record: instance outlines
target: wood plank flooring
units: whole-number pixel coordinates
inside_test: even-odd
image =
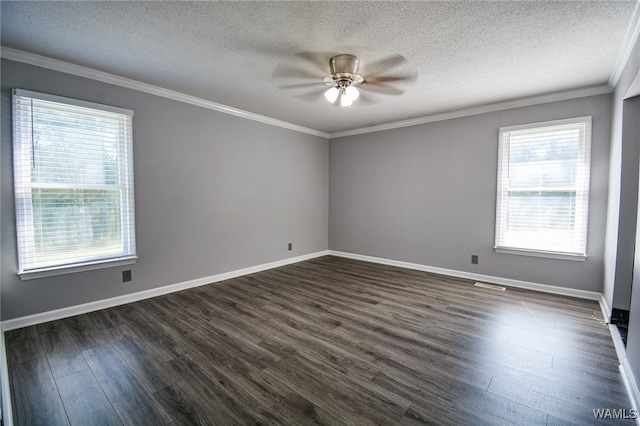
[[[15,425],[103,425],[130,424],[155,425],[404,425],[442,424],[453,425],[580,425],[635,424],[629,419],[595,419],[593,409],[631,409],[620,375],[614,347],[596,302],[509,288],[504,292],[475,287],[466,280],[328,256],[321,258],[113,308],[7,332],[6,338]]]

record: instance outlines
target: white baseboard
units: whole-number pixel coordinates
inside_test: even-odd
[[[195,287],[230,279],[303,261],[327,255],[329,251],[322,251],[285,259],[268,263],[210,276],[125,295],[50,311],[3,321],[1,325],[2,332],[55,320],[138,301]]]
[[[599,302],[600,306],[603,316],[604,320],[608,323],[610,322],[612,310],[608,304],[604,296],[604,294],[600,294]]]
[[[609,328],[619,361],[620,362],[619,367],[620,372],[631,403],[631,408],[637,411],[640,410],[640,390],[626,356],[626,350],[620,334],[616,326],[614,325],[609,325]],[[640,416],[636,418],[636,423],[640,426]]]
[[[605,300],[601,293],[510,279],[431,266],[331,250],[326,250],[313,253],[210,276],[125,295],[22,317],[6,320],[1,323],[1,330],[6,331],[103,309],[137,301],[191,288],[217,282],[287,265],[327,255],[335,256],[400,267],[496,284],[598,301],[606,321],[610,312]]]
[[[400,267],[410,269],[417,270],[466,279],[485,282],[507,286],[533,290],[548,293],[562,295],[591,300],[599,301],[603,300],[601,293],[555,286],[511,279],[455,270],[394,260],[344,252],[329,250],[329,255]]]

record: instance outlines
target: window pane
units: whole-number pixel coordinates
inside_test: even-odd
[[[575,192],[517,192],[508,194],[507,207],[507,230],[514,230],[525,229],[534,230],[574,229],[575,221],[576,196]],[[535,216],[535,221],[530,219]]]
[[[34,225],[34,237],[36,258],[36,262],[46,262],[71,257],[75,258],[90,257],[103,253],[118,252],[122,250],[122,241],[120,217],[120,191],[40,189],[34,189],[32,197]]]
[[[574,187],[576,183],[577,173],[577,165],[575,161],[549,161],[545,162],[512,163],[510,167],[509,187],[513,189],[538,188],[553,188]]]
[[[33,117],[33,161],[32,182],[38,183],[118,184],[118,146],[121,139],[121,123],[99,116],[88,116],[84,113],[55,110],[50,103],[41,101],[34,104]]]
[[[521,247],[544,250],[546,248],[553,247],[558,251],[575,251],[574,243],[576,196],[574,192],[533,193],[529,192],[510,193],[508,197],[507,220],[507,233],[510,246]]]
[[[69,267],[105,262],[135,259],[135,238],[133,192],[132,135],[132,111],[15,89],[13,98],[14,126],[14,172],[19,262],[19,274],[44,271],[50,268]]]
[[[580,131],[575,129],[552,131],[543,131],[539,133],[524,131],[510,135],[510,148],[511,152],[510,161],[513,163],[523,162],[552,161],[564,160],[577,161],[579,154]]]
[[[590,117],[578,119],[562,120],[554,122],[500,129],[498,173],[498,190],[496,224],[496,248],[505,248],[566,253],[586,255],[586,243],[589,178]]]

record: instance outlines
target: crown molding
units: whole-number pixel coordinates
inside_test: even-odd
[[[108,73],[94,69],[23,51],[1,46],[0,57],[10,60],[40,67],[98,81],[162,97],[247,119],[282,128],[319,137],[328,138],[329,134],[324,132],[254,113],[171,90]]]
[[[630,19],[626,34],[618,57],[609,79],[608,85],[612,92],[619,81],[625,66],[631,55],[635,44],[638,40],[640,36],[640,0],[637,0],[635,8]]]
[[[330,139],[369,133],[400,128],[470,116],[510,109],[566,100],[611,93],[613,91],[606,85],[598,86],[554,93],[484,105],[405,120],[387,123],[379,125],[332,133],[328,134]]]
[[[467,108],[463,109],[377,125],[332,133],[328,133],[242,110],[193,96],[86,67],[73,64],[47,57],[2,46],[0,52],[0,57],[11,60],[123,87],[151,94],[259,122],[303,133],[330,139],[369,133],[412,126],[510,109],[558,101],[611,93],[612,89],[610,85],[605,85],[548,94]]]

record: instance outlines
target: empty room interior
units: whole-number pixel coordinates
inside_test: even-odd
[[[0,391],[2,425],[531,425],[640,424],[640,209],[640,10],[639,1],[449,2],[383,2],[1,1],[0,250]]]

